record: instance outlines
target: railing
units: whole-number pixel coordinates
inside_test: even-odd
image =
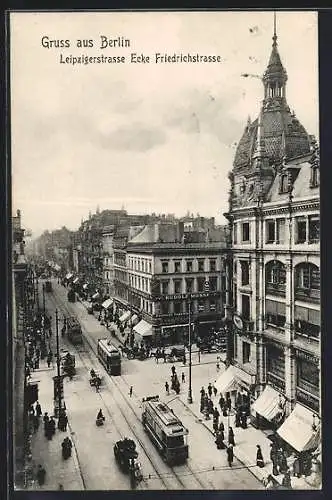
[[[286,293],[286,285],[283,283],[266,283],[266,294],[276,295],[278,296],[282,296],[284,297]]]
[[[309,288],[311,289],[301,288],[296,288],[295,291],[295,299],[306,301],[311,301],[317,303],[321,302],[320,301],[320,290]]]

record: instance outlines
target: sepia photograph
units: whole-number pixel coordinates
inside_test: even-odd
[[[321,415],[320,178],[318,63],[318,15],[316,11],[90,11],[11,11],[8,16],[8,51],[9,55],[12,235],[9,352],[11,359],[9,431],[12,443],[13,488],[17,491],[234,490],[320,490],[322,486]]]

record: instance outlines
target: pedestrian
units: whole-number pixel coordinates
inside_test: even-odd
[[[162,350],[162,355],[164,362],[165,364],[166,362],[166,353],[164,347]]]
[[[271,447],[270,453],[270,457],[272,464],[273,468],[272,470],[272,474],[275,476],[279,475],[277,460],[278,451],[277,447],[275,443],[271,443],[270,447]]]
[[[36,403],[35,411],[36,409],[36,414],[39,418],[42,414],[41,406],[38,400]]]
[[[129,395],[131,397],[132,397],[133,391],[133,386],[130,386]]]
[[[37,415],[34,415],[33,418],[32,423],[33,421],[33,426],[34,432],[37,432],[39,427],[39,423],[40,423],[39,419]]]
[[[232,427],[229,427],[228,434],[228,443],[233,446],[235,446],[234,433]]]
[[[221,412],[223,411],[223,409],[225,402],[224,398],[223,397],[221,393],[219,400],[219,404]]]
[[[231,404],[231,399],[229,393],[227,393],[226,396],[226,404],[229,411],[231,410],[232,402]]]
[[[182,378],[182,383],[185,383],[185,375],[183,371],[181,376]]]
[[[56,424],[54,419],[53,416],[51,416],[49,421],[50,433],[52,434],[52,438],[55,433],[56,429]]]
[[[213,414],[213,409],[214,409],[213,405],[213,401],[210,399],[208,399],[208,408],[209,414]]]
[[[248,428],[247,427],[247,413],[244,411],[242,411],[240,419],[241,419],[241,427],[244,429]]]
[[[176,372],[176,369],[174,365],[171,367],[172,375],[174,376]]]
[[[205,395],[205,390],[203,386],[202,387],[200,391],[201,397],[202,399]]]
[[[292,488],[291,483],[290,470],[286,471],[284,476],[282,480],[282,486],[286,488],[290,489]]]
[[[215,438],[215,443],[217,447],[217,449],[224,449],[225,447],[224,441],[224,437],[223,433],[217,432],[216,439]]]
[[[64,490],[63,484],[59,483],[58,488],[58,490],[62,490],[60,491]]]
[[[222,411],[222,415],[225,417],[229,416],[228,415],[228,408],[226,404],[226,403],[225,401]]]
[[[166,394],[169,395],[169,385],[167,381],[166,380],[165,385]]]
[[[47,431],[48,427],[49,417],[47,412],[45,412],[43,419],[44,427],[44,432],[46,438],[47,436]]]
[[[287,472],[288,468],[286,456],[283,450],[281,448],[277,453],[277,463],[279,468],[279,472],[283,474]]]
[[[213,390],[213,391],[215,398],[217,396],[217,392],[218,392],[216,387],[214,385]]]
[[[232,467],[233,460],[234,458],[233,446],[234,445],[230,444],[229,445],[227,448],[227,459],[229,467]]]
[[[261,447],[260,445],[256,445],[257,450],[256,455],[256,465],[261,468],[263,468],[265,464],[264,463]]]
[[[221,421],[219,425],[219,432],[224,432],[224,423]]]
[[[237,408],[235,415],[235,427],[240,427],[241,417],[240,411]]]
[[[301,475],[300,462],[298,458],[296,458],[293,464],[293,475],[299,478],[301,477]]]
[[[38,467],[37,474],[36,472],[37,481],[40,487],[41,486],[45,483],[46,470],[40,464],[39,463]]]
[[[210,399],[212,396],[213,389],[211,383],[209,383],[208,388],[208,392]]]
[[[216,364],[216,371],[219,372],[220,370],[220,365],[218,361]]]

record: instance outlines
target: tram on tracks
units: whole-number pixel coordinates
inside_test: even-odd
[[[77,318],[73,317],[68,317],[66,323],[67,333],[68,339],[73,345],[82,344],[83,344],[83,336],[81,326]]]
[[[99,360],[104,366],[107,371],[110,375],[121,375],[121,354],[118,348],[112,344],[111,340],[107,339],[108,338],[98,339],[97,351]]]
[[[167,405],[159,400],[159,396],[151,396],[143,399],[142,423],[144,428],[148,433],[152,441],[168,465],[184,463],[188,457],[188,446],[187,441],[188,431],[179,419]]]

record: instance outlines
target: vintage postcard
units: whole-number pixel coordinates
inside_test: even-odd
[[[321,488],[320,334],[320,175],[318,97],[318,16],[316,11],[217,11],[121,12],[113,11],[59,12],[13,12],[9,13],[10,95],[12,198],[12,330],[10,334],[13,372],[12,399],[13,481],[16,490],[313,490]]]

